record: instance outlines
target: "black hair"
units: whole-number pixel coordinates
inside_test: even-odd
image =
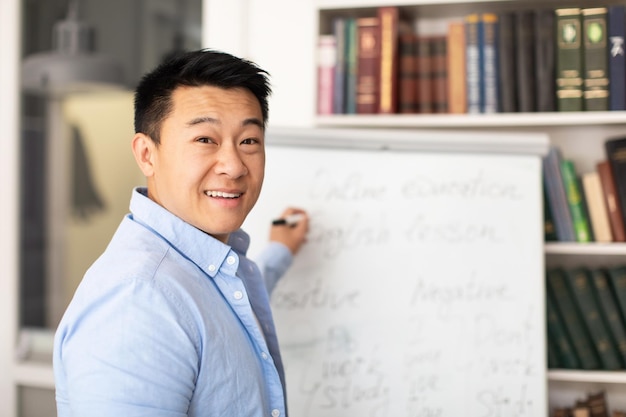
[[[152,71],[143,76],[135,90],[134,101],[134,125],[135,133],[143,133],[149,136],[156,144],[160,144],[160,130],[162,122],[172,110],[172,102],[171,97],[174,90],[181,86],[201,86],[208,85],[226,89],[237,88],[244,88],[250,91],[257,99],[261,108],[264,127],[268,118],[268,96],[272,93],[268,78],[268,73],[250,61],[236,57],[227,53],[208,49],[195,50],[197,51],[182,52],[159,65]]]

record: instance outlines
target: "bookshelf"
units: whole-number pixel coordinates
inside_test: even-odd
[[[354,127],[382,129],[460,129],[467,131],[547,132],[551,143],[561,148],[563,155],[574,161],[579,175],[594,169],[595,164],[606,157],[603,146],[606,139],[626,134],[626,111],[583,111],[573,112],[462,114],[379,114],[368,115],[350,114],[318,115],[314,117],[314,126],[328,128],[343,128]],[[457,19],[471,13],[570,7],[597,7],[615,5],[626,5],[624,0],[608,0],[600,2],[589,0],[552,0],[540,1],[504,0],[470,0],[466,1],[450,0],[401,0],[392,2],[381,0],[317,0],[316,5],[319,20],[318,33],[329,33],[333,17],[350,16],[357,17],[371,15],[380,6],[392,5],[400,7],[401,13],[413,20],[426,19]],[[549,370],[547,374],[549,390],[548,396],[550,409],[559,406],[572,406],[587,394],[601,390],[606,392],[609,409],[626,410],[626,370],[606,371]],[[549,242],[544,247],[546,266],[556,265],[571,266],[598,266],[624,264],[626,257],[626,243],[555,243]]]

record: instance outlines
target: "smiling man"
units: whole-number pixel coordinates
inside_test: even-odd
[[[127,416],[216,416],[224,417],[267,416],[278,417],[286,415],[283,369],[267,293],[285,271],[304,240],[309,225],[305,211],[289,207],[282,215],[302,214],[301,220],[294,227],[274,226],[270,236],[271,243],[262,256],[261,269],[245,256],[250,240],[240,228],[261,193],[265,162],[264,146],[270,88],[265,72],[251,62],[217,51],[204,50],[185,53],[165,63],[143,77],[135,92],[135,135],[132,142],[133,154],[148,183],[133,190],[129,214],[124,218],[104,253],[87,271],[55,334],[54,363],[58,416]]]

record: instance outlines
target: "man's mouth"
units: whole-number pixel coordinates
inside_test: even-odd
[[[210,197],[221,198],[233,199],[238,198],[243,194],[239,193],[231,193],[219,191],[205,191],[205,194]]]

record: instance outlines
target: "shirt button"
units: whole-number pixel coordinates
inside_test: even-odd
[[[261,355],[264,360],[267,360],[268,358],[268,357],[267,353],[263,352],[262,351]]]
[[[234,256],[228,256],[227,258],[227,262],[229,265],[233,265],[236,261]]]
[[[272,417],[279,417],[280,415],[280,411],[277,409],[273,409],[271,413]]]
[[[239,300],[243,298],[243,293],[240,291],[235,291],[233,295],[236,300]]]
[[[216,266],[212,264],[210,266],[209,264],[208,270],[212,272],[216,270]]]

